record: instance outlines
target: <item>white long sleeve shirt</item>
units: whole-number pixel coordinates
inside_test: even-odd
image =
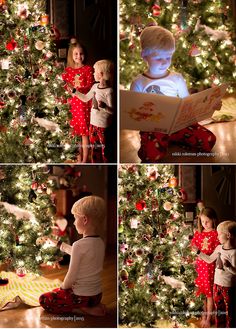
[[[91,296],[96,295],[102,292],[101,274],[103,269],[104,256],[105,252],[105,246],[103,240],[99,237],[86,237],[74,242],[72,246],[62,243],[60,250],[65,252],[71,255],[71,257],[68,271],[64,279],[61,289],[67,289],[71,288],[74,294],[82,296]]]
[[[143,74],[139,74],[136,78],[131,85],[130,90],[143,93],[151,93],[162,94],[167,96],[171,96],[183,98],[189,96],[189,94],[186,83],[183,77],[180,73],[173,72],[169,72],[167,76],[160,78],[151,78]]]
[[[224,263],[225,260],[228,260],[235,269],[236,269],[236,249],[224,249],[222,245],[218,245],[214,251],[211,255],[207,255],[201,252],[198,256],[207,263],[211,263],[215,261],[219,256],[222,262],[219,263]],[[231,267],[220,266],[220,268],[217,267],[218,265],[216,261],[216,266],[215,270],[214,281],[215,284],[225,287],[236,287],[236,270],[232,269]]]
[[[111,114],[112,116],[111,112],[113,108],[113,89],[110,87],[103,88],[99,87],[99,83],[95,83],[87,94],[85,95],[77,91],[76,94],[83,102],[87,102],[93,98],[94,96],[97,102],[101,101],[106,104],[111,110],[108,111],[106,108],[96,107],[92,106],[91,110],[90,119],[90,124],[91,124],[98,127],[105,128],[109,126],[110,122]]]

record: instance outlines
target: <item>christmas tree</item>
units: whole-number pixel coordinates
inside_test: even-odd
[[[14,0],[0,0],[0,78],[1,82],[0,93],[0,154],[1,162],[31,162],[61,162],[72,157],[75,150],[75,142],[69,137],[69,114],[67,102],[67,95],[64,89],[61,74],[64,66],[57,60],[54,29],[49,25],[49,17],[45,12],[45,0],[32,0],[28,1]]]
[[[231,86],[228,90],[232,93],[236,75],[236,56],[235,52],[236,48],[235,28],[233,25],[233,20],[231,4],[231,0],[212,0],[214,1],[203,0],[120,0],[120,78],[121,84],[127,88],[136,75],[145,70],[145,65],[140,56],[139,36],[145,26],[155,23],[170,30],[174,34],[176,41],[176,51],[173,57],[172,63],[172,68],[178,72],[182,73],[188,84],[190,91],[199,91],[220,84],[227,81]]]
[[[194,282],[196,274],[193,263],[195,256],[190,247],[190,241],[192,237],[192,228],[185,223],[183,201],[186,197],[185,191],[178,186],[178,181],[174,174],[175,167],[170,165],[121,165],[119,172],[119,282],[120,292],[119,303],[120,323],[124,325],[146,327],[163,327],[162,321],[167,321],[174,327],[187,325],[189,319],[200,314],[202,307],[202,300],[194,296]]]
[[[46,166],[40,166],[35,165],[31,167],[22,165],[14,166],[0,166],[0,264],[5,264],[9,270],[15,270],[22,273],[31,272],[35,273],[39,272],[39,264],[54,265],[61,259],[61,255],[57,248],[52,246],[47,239],[49,236],[54,238],[52,234],[52,228],[54,224],[55,206],[52,199],[53,182],[48,179],[49,175],[49,168]]]

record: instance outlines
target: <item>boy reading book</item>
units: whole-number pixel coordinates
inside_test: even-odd
[[[142,32],[140,36],[141,54],[142,58],[146,62],[148,67],[146,71],[135,78],[131,85],[131,90],[142,93],[152,93],[183,98],[189,95],[185,80],[180,73],[173,72],[168,70],[171,64],[172,57],[175,50],[175,40],[171,32],[159,26],[147,26]],[[157,162],[166,155],[169,143],[174,142],[198,151],[210,152],[216,142],[216,138],[214,134],[196,122],[195,124],[169,135],[161,132],[150,132],[140,131],[141,142],[141,146],[138,152],[139,157],[143,163],[153,163]],[[221,107],[221,102],[218,109]]]

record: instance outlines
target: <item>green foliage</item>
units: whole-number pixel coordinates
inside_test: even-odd
[[[227,81],[232,87],[235,82],[236,73],[235,64],[236,36],[230,1],[214,0],[215,1],[201,0],[193,0],[185,1],[173,0],[169,1],[163,0],[158,1],[160,8],[160,16],[153,16],[152,7],[156,1],[134,0],[120,0],[120,80],[121,84],[128,88],[133,79],[140,73],[145,70],[145,64],[142,60],[140,55],[139,36],[144,27],[150,24],[150,19],[155,20],[157,24],[168,29],[174,34],[176,41],[176,51],[173,58],[172,65],[172,69],[183,74],[191,91],[201,90]],[[193,53],[194,46],[199,53],[196,57]],[[182,4],[187,3],[186,8]]]
[[[0,6],[0,60],[10,61],[9,69],[0,69],[0,78],[1,82],[0,93],[1,110],[0,115],[0,154],[1,162],[63,162],[74,157],[77,149],[76,139],[69,136],[69,122],[70,118],[69,107],[67,103],[68,93],[64,90],[61,74],[64,69],[63,64],[59,62],[56,53],[56,49],[50,25],[44,25],[40,23],[41,17],[44,13],[45,1],[15,1],[9,0]]]
[[[38,166],[32,167],[21,165],[12,166],[9,165],[5,166],[0,166],[0,264],[8,264],[8,270],[15,270],[19,268],[23,268],[30,272],[38,273],[40,264],[52,264],[59,260],[61,256],[56,247],[46,246],[35,241],[39,238],[51,235],[53,223],[53,217],[55,213],[55,205],[52,203],[50,194],[53,186],[48,180],[49,172],[47,166]],[[31,213],[34,217],[29,217],[17,214],[8,210],[4,206],[6,203]],[[29,200],[29,194],[32,189],[32,184],[36,182],[39,189],[34,190],[36,198]]]
[[[190,241],[192,234],[192,228],[185,223],[185,215],[181,197],[181,192],[174,174],[174,165],[121,165],[119,172],[119,277],[120,287],[119,306],[120,324],[130,326],[155,327],[158,320],[168,320],[173,325],[177,323],[186,326],[189,318],[199,315],[202,305],[202,300],[196,298],[194,292],[194,282],[196,275],[193,263],[195,256],[190,247]],[[170,280],[179,280],[169,284]]]

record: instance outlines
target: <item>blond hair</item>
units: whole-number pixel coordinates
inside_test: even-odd
[[[220,231],[224,233],[230,233],[235,239],[236,237],[236,223],[235,221],[231,221],[227,220],[229,221],[224,221],[220,223],[217,227],[217,231]]]
[[[144,29],[140,36],[140,43],[142,52],[142,56],[146,56],[149,55],[155,51],[161,50],[168,51],[175,50],[175,40],[173,35],[171,32],[164,28],[159,26],[149,26],[145,28]]]
[[[74,68],[75,64],[73,58],[73,52],[75,48],[79,48],[83,50],[84,56],[85,56],[83,64],[86,62],[87,58],[87,53],[85,47],[75,39],[75,42],[72,42],[70,43],[67,55],[67,67],[71,67]]]
[[[110,83],[111,86],[113,82],[114,70],[114,65],[112,61],[104,59],[105,60],[100,60],[96,62],[95,63],[93,67],[95,68],[93,69],[99,72],[104,74],[103,75],[104,79]]]
[[[87,196],[80,199],[74,203],[72,207],[71,212],[73,215],[80,215],[80,214],[84,215],[90,219],[92,220],[93,224],[96,228],[103,226],[105,218],[106,211],[105,206],[105,202],[103,198],[96,196]]]

